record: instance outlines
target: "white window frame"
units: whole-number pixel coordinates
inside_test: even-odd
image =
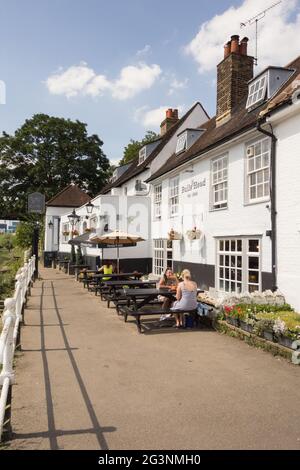
[[[242,236],[240,237],[230,237],[218,238],[216,241],[216,251],[217,255],[216,266],[216,282],[217,290],[225,292],[239,293],[248,291],[249,292],[257,290],[262,291],[262,253],[261,255],[262,241],[261,236]],[[258,259],[257,267],[250,266],[250,258]],[[250,251],[250,242],[254,243],[258,251]],[[258,275],[258,283],[252,278]]]
[[[184,132],[177,137],[176,154],[180,153],[186,149],[187,145],[187,132]]]
[[[146,146],[144,146],[140,149],[139,154],[139,161],[138,165],[142,164],[145,161],[146,157]]]
[[[169,267],[169,268],[173,269],[173,242],[169,240],[163,239],[154,239],[153,248],[153,275],[161,276],[164,271]]]
[[[211,210],[215,210],[224,209],[228,207],[228,154],[217,157],[211,160]],[[217,194],[222,194],[222,192],[225,197],[222,198],[224,199],[216,200]]]
[[[162,198],[162,184],[159,184],[154,186],[154,218],[157,219],[161,218],[161,214]]]
[[[267,74],[265,74],[258,78],[250,84],[249,83],[248,97],[246,107],[246,109],[248,109],[255,105],[256,105],[265,99],[267,84]]]
[[[169,217],[174,217],[178,216],[179,212],[179,176],[178,176],[171,178],[169,181]]]
[[[270,166],[271,152],[270,138],[266,137],[255,141],[246,146],[246,202],[250,204],[253,203],[268,201],[270,197],[270,188],[271,180],[270,182],[271,170]],[[261,193],[259,196],[258,194],[261,189]],[[253,191],[255,192],[255,196],[253,196]],[[261,150],[258,152],[258,147]]]

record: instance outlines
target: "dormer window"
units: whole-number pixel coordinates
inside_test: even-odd
[[[293,74],[294,70],[286,68],[276,67],[268,67],[256,77],[251,80],[248,84],[248,97],[246,105],[246,109],[250,111],[260,105],[266,100],[270,100],[280,89]]]
[[[176,155],[184,151],[189,149],[195,142],[195,141],[201,137],[201,136],[205,131],[205,129],[198,129],[188,128],[183,131],[177,135]]]
[[[267,84],[267,75],[263,75],[251,84],[249,88],[249,92],[246,107],[247,109],[257,104],[265,99]]]
[[[139,165],[144,162],[144,161],[146,158],[146,146],[144,146],[141,150],[140,148],[139,155]]]
[[[185,150],[187,145],[187,134],[185,131],[184,133],[179,135],[177,140],[176,153],[177,154]]]
[[[111,182],[113,183],[117,180],[118,176],[118,171],[116,168],[116,171],[115,169],[111,178]]]

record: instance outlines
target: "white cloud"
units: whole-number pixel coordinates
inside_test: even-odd
[[[73,66],[68,69],[64,72],[54,74],[47,79],[46,84],[51,94],[60,95],[64,95],[69,98],[75,96],[84,91],[89,82],[96,76],[93,70],[87,67],[86,63],[82,63],[78,66]]]
[[[140,64],[137,66],[129,66],[125,67],[121,70],[120,77],[113,85],[112,90],[112,97],[122,100],[127,99],[132,97],[141,91],[147,89],[151,88],[154,83],[161,73],[160,67],[156,64],[149,66],[145,64]]]
[[[185,79],[181,81],[175,78],[171,81],[169,90],[167,95],[171,96],[176,91],[181,90],[187,88],[188,80],[189,82],[188,78],[185,78]]]
[[[215,16],[210,20],[202,24],[199,31],[192,41],[185,48],[185,52],[193,57],[198,64],[200,73],[208,72],[215,69],[217,63],[221,61],[223,57],[223,47],[233,34],[240,34],[241,37],[246,36],[250,38],[248,53],[255,56],[255,24],[240,28],[241,22],[245,22],[272,4],[271,0],[244,0],[239,7],[231,7],[223,13]],[[269,65],[285,65],[294,58],[298,56],[300,52],[300,37],[299,33],[300,23],[300,14],[295,12],[299,9],[300,4],[300,0],[283,0],[282,3],[267,11],[265,17],[259,22],[258,51],[259,69],[263,68]]]
[[[119,100],[125,100],[133,97],[142,91],[151,88],[162,72],[158,64],[149,65],[141,63],[135,66],[129,66],[122,68],[118,79],[110,81],[105,75],[96,75],[93,69],[89,68],[86,63],[81,63],[80,65],[71,67],[65,71],[60,71],[50,76],[46,81],[46,86],[51,94],[59,95],[63,95],[68,98],[76,96],[80,94],[94,96],[92,97],[100,96],[105,92],[111,93],[112,97]]]
[[[135,111],[135,121],[139,122],[142,126],[148,129],[153,129],[157,130],[162,122],[166,116],[166,110],[170,108],[174,108],[174,106],[167,105],[165,106],[161,106],[157,108],[150,109],[146,106],[139,108]],[[185,105],[179,105],[175,107],[180,112],[178,113],[182,113],[185,108]]]
[[[141,57],[143,57],[151,52],[151,46],[147,44],[143,49],[137,51],[136,56],[140,58]]]

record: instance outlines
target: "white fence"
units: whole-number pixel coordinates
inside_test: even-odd
[[[10,419],[11,413],[11,387],[14,383],[13,361],[15,349],[19,346],[20,336],[20,323],[22,322],[25,303],[30,290],[35,270],[35,256],[32,256],[19,271],[16,277],[15,291],[13,298],[7,298],[4,303],[4,310],[2,319],[3,325],[0,340],[0,367],[2,364],[2,370],[0,374],[0,386],[2,386],[0,400],[0,442],[4,431],[10,435],[11,429]]]

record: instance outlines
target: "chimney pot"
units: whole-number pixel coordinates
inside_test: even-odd
[[[241,40],[240,47],[240,54],[243,55],[247,55],[247,50],[248,40],[250,40],[246,37],[245,37]]]
[[[173,112],[172,108],[169,108],[166,112],[166,118],[172,118],[173,116]]]
[[[231,36],[231,52],[235,53],[239,53],[239,35],[235,35]]]

